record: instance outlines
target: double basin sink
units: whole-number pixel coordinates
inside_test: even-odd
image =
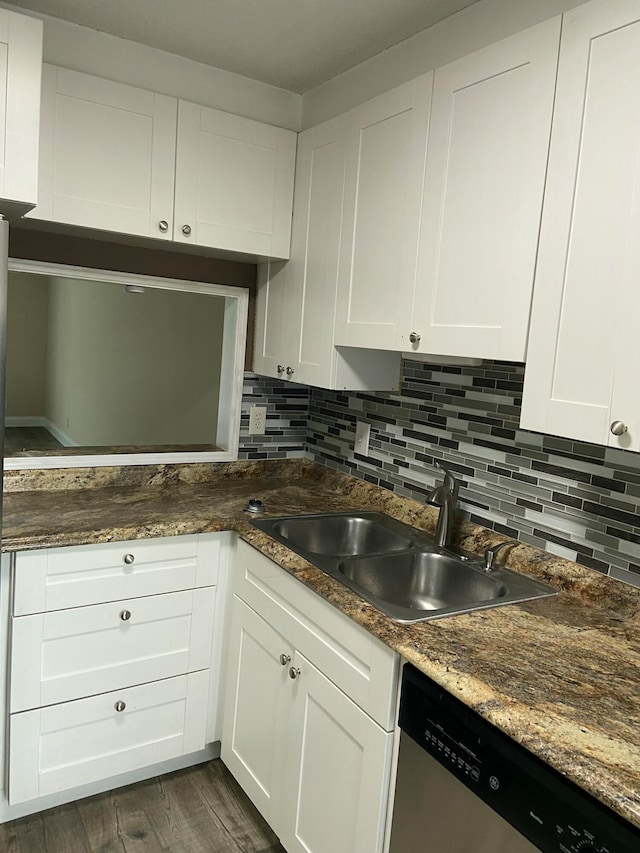
[[[394,620],[403,623],[423,621],[519,602],[555,594],[556,590],[526,576],[501,567],[486,571],[481,558],[454,553],[434,545],[425,533],[381,513],[356,512],[255,519],[253,524],[358,594]]]

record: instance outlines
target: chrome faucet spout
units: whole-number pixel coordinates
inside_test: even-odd
[[[434,538],[435,543],[439,548],[447,547],[451,542],[452,533],[460,483],[447,467],[442,463],[436,460],[436,464],[446,473],[443,483],[432,490],[427,497],[427,504],[439,507],[439,511]]]

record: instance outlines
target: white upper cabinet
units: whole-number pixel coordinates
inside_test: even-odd
[[[344,191],[347,132],[347,116],[342,116],[311,129],[300,135],[297,161],[291,260],[288,265],[290,278],[294,284],[289,307],[298,319],[299,332],[295,339],[296,376],[299,381],[312,385],[322,384],[331,387],[337,356],[333,346],[340,237]]]
[[[565,14],[547,186],[541,233],[521,422],[524,428],[627,449],[640,450],[640,400],[637,389],[637,366],[640,361],[640,338],[636,322],[640,313],[640,82],[640,4],[635,0],[596,0]]]
[[[440,355],[524,360],[549,145],[560,32],[558,17],[469,55],[360,106],[351,112],[340,264],[336,340],[337,344]]]
[[[257,278],[254,351],[253,370],[259,374],[278,378],[297,378],[297,344],[300,334],[300,315],[294,315],[294,302],[293,295],[294,283],[288,267],[293,262],[272,261],[258,265]]]
[[[42,21],[0,8],[0,212],[10,218],[21,215],[34,206],[37,200],[38,176],[38,145],[40,121],[40,103],[42,60]]]
[[[401,331],[400,322],[412,297],[415,269],[433,74],[431,72],[369,101],[350,111],[345,194],[342,228],[336,332],[336,345],[394,349]]]
[[[289,258],[289,252],[296,143],[297,133],[180,100],[178,126],[174,239],[178,241],[277,258]]]
[[[398,331],[396,342],[399,349],[435,354],[524,361],[552,117],[560,32],[559,16],[435,70],[414,303]],[[412,344],[409,338],[411,332],[420,339]]]
[[[136,235],[171,239],[173,224],[173,185],[177,105],[175,99],[118,83],[45,64],[43,78],[40,161],[40,181],[37,207],[30,215],[35,218]]]
[[[257,372],[321,387],[358,390],[391,390],[398,387],[400,362],[394,353],[334,347],[335,317],[349,117],[344,115],[303,132],[298,139],[291,259],[288,263],[273,261],[259,268],[256,313],[256,352],[254,368]]]
[[[53,66],[45,66],[40,147],[40,185],[37,207],[31,215],[39,219],[265,257],[289,257],[296,133],[119,83]]]

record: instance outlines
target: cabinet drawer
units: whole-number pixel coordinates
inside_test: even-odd
[[[220,536],[195,535],[60,548],[16,553],[15,564],[13,614],[17,616],[200,587],[216,584],[220,551]]]
[[[233,584],[236,594],[272,625],[297,649],[386,730],[391,730],[394,725],[395,699],[398,665],[398,657],[393,651],[261,553],[242,541],[238,541]]]
[[[10,719],[9,744],[9,803],[15,804],[86,784],[204,749],[208,693],[209,671],[195,673],[50,707],[12,715]],[[124,710],[116,710],[116,703],[124,703]]]
[[[10,709],[12,713],[71,700],[90,695],[208,668],[211,656],[215,594],[215,586],[200,589],[12,618],[12,639]]]

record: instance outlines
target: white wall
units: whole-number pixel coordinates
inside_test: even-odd
[[[7,390],[6,413],[7,417],[40,417],[44,415],[45,407],[47,330],[48,320],[48,279],[36,275],[9,273],[8,283],[7,310],[10,321],[7,325],[7,363],[6,386]]]
[[[147,89],[293,130],[299,130],[302,100],[300,95],[159,50],[51,17],[39,15],[1,1],[1,7],[43,19],[44,25],[44,62]]]
[[[339,114],[372,97],[463,55],[581,4],[586,0],[482,0],[389,49],[302,96],[162,51],[51,17],[36,15],[0,0],[0,6],[41,18],[44,22],[44,58],[45,62],[178,97],[293,130],[304,129]]]
[[[577,6],[587,0],[482,0],[366,61],[303,96],[162,51],[51,17],[36,15],[0,0],[0,6],[41,18],[44,22],[44,60],[49,63],[141,87],[294,130],[304,129],[346,111],[359,103],[463,55]]]
[[[79,446],[211,444],[215,441],[218,406],[220,366],[224,317],[224,298],[147,288],[144,294],[128,294],[118,285],[53,278],[50,285],[49,306],[47,401],[46,418]]]
[[[302,130],[346,111],[368,99],[471,52],[581,4],[586,0],[482,0],[355,67],[303,96]]]

